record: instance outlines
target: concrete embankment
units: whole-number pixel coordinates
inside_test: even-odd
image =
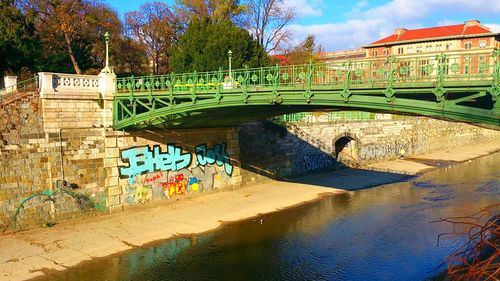
[[[86,219],[80,222],[66,223],[49,228],[35,229],[23,232],[13,233],[0,236],[0,280],[23,280],[43,275],[45,270],[62,270],[93,259],[119,253],[157,241],[181,235],[186,235],[213,230],[221,226],[223,222],[237,221],[262,214],[276,211],[317,199],[324,195],[332,195],[356,189],[378,185],[405,179],[410,174],[414,174],[433,167],[404,159],[369,165],[369,170],[351,169],[338,171],[295,182],[272,182],[231,191],[225,191],[179,201],[168,201],[145,208],[141,206],[118,213]],[[431,159],[435,161],[465,161],[500,150],[500,142],[477,146],[461,147],[457,149],[416,157],[420,159]],[[387,172],[372,171],[376,169]]]

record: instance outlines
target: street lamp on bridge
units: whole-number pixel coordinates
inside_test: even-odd
[[[232,85],[232,74],[231,65],[232,55],[232,51],[230,50],[228,51],[229,67],[229,77],[231,85]]]
[[[103,73],[112,73],[112,71],[109,66],[109,42],[110,34],[107,30],[104,35],[105,41],[106,54],[105,55],[105,67],[100,71]]]

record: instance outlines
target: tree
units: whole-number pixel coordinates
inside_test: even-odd
[[[161,2],[151,2],[141,6],[138,11],[128,12],[125,17],[126,23],[129,27],[134,37],[138,39],[140,43],[144,44],[148,58],[151,63],[152,71],[155,74],[169,72],[169,61],[167,55],[168,48],[176,41],[178,33],[180,29],[178,21],[167,5]]]
[[[208,17],[213,21],[226,21],[230,20],[236,23],[242,23],[247,7],[241,4],[239,0],[176,0],[176,12],[179,16],[182,22],[188,23],[194,18],[201,20]]]
[[[228,61],[228,51],[232,49],[232,66],[235,68],[240,68],[245,64],[251,67],[266,65],[268,61],[267,55],[265,51],[249,33],[248,31],[238,27],[230,21],[215,22],[208,18],[204,18],[203,20],[193,19],[185,32],[179,39],[178,43],[170,50],[172,67],[175,72],[208,71],[213,71],[223,66],[227,69]]]
[[[21,68],[26,67],[32,70],[36,70],[36,62],[40,47],[40,43],[36,33],[32,14],[24,15],[14,4],[13,0],[1,0],[0,3],[0,32],[0,75],[7,73],[12,74],[18,72]]]
[[[146,54],[145,46],[127,34],[123,35],[125,36],[120,36],[116,41],[112,41],[112,46],[110,49],[111,64],[113,65],[115,73],[118,75],[138,75],[147,73],[148,60]]]
[[[249,28],[261,46],[263,46],[269,53],[279,48],[282,43],[288,40],[291,35],[290,31],[286,30],[285,27],[293,21],[296,15],[294,9],[286,5],[284,0],[248,0],[249,11],[250,13]]]
[[[290,49],[285,51],[285,55],[287,64],[294,65],[307,63],[311,61],[317,60],[316,55],[318,51],[318,47],[316,46],[315,39],[313,35],[308,35],[305,40],[301,42],[296,46]]]
[[[115,12],[106,5],[96,1],[90,0],[54,0],[50,1],[42,0],[21,0],[21,5],[25,11],[36,13],[36,27],[42,40],[42,56],[49,68],[54,64],[63,63],[64,68],[65,57],[69,57],[72,67],[77,74],[81,74],[83,69],[96,68],[99,61],[96,60],[102,52],[102,36],[105,30],[109,31],[113,34],[120,34],[122,27],[121,23]]]

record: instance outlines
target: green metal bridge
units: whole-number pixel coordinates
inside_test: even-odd
[[[492,52],[476,52],[432,55],[424,56],[420,54],[409,56],[374,58],[290,66],[280,66],[204,72],[121,78],[117,79],[113,112],[115,129],[128,129],[149,127],[182,128],[232,126],[245,122],[283,114],[307,111],[319,111],[354,110],[427,116],[435,118],[488,125],[500,126],[500,49]]]

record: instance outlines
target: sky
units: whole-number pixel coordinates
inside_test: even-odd
[[[488,27],[494,32],[500,32],[500,0],[350,0],[284,0],[286,5],[295,7],[297,14],[295,21],[287,27],[293,34],[292,44],[300,42],[308,35],[314,35],[317,43],[326,51],[334,51],[352,49],[365,45],[392,34],[395,28],[402,27],[410,29],[463,23],[468,20],[475,19]],[[103,0],[116,10],[122,17],[128,11],[137,9],[148,0]],[[166,4],[172,5],[175,0],[164,0]]]

